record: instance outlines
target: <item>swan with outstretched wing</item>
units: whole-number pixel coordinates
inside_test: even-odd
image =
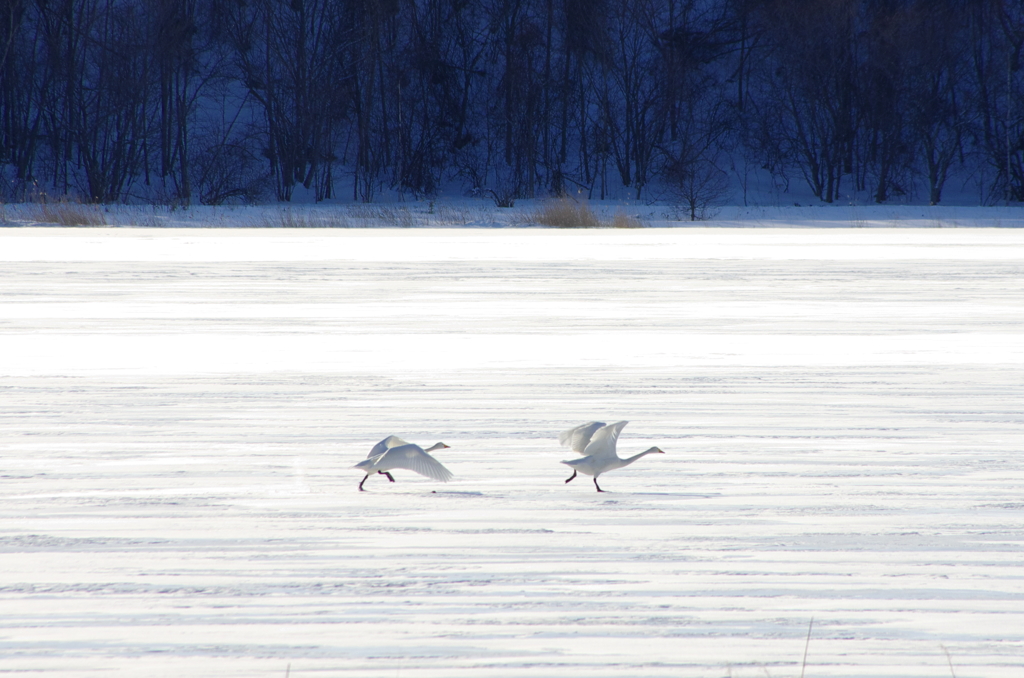
[[[618,456],[616,450],[618,437],[628,421],[621,421],[610,425],[604,425],[599,422],[591,422],[563,432],[559,437],[560,442],[577,451],[575,445],[586,437],[587,441],[581,453],[586,455],[582,458],[560,462],[573,468],[573,474],[564,482],[569,483],[580,473],[593,476],[595,486],[598,492],[603,492],[598,483],[598,476],[606,472],[627,466],[644,456],[654,453],[665,453],[656,446],[634,456],[623,459]]]
[[[353,467],[364,470],[366,475],[359,484],[359,491],[365,491],[363,485],[372,473],[377,473],[386,476],[390,482],[396,482],[390,472],[397,469],[410,470],[429,478],[446,483],[454,477],[452,473],[428,453],[440,449],[448,449],[449,445],[439,442],[425,450],[418,445],[410,443],[392,435],[377,443],[372,449],[367,458]]]

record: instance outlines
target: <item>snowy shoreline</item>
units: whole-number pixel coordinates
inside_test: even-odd
[[[187,209],[153,206],[55,204],[46,212],[39,204],[19,203],[0,205],[0,227],[60,227],[59,219],[83,222],[66,224],[93,227],[145,228],[334,229],[385,228],[548,228],[536,225],[536,213],[547,202],[543,200],[521,200],[512,208],[500,208],[480,199],[442,199],[388,203],[278,204],[247,206],[194,206]],[[836,204],[814,204],[803,206],[728,206],[715,209],[713,218],[690,222],[681,207],[662,204],[651,205],[621,200],[591,201],[580,200],[608,225],[618,214],[633,218],[646,228],[1024,228],[1024,206],[1003,206]]]

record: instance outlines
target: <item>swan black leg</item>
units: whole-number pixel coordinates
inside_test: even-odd
[[[605,492],[599,486],[597,482],[597,476],[594,476],[594,480],[595,488],[596,486],[598,492]]]
[[[365,480],[369,477],[369,473],[367,473],[364,477],[362,481],[360,482],[358,487],[359,491],[365,491],[363,488],[363,483],[365,483]]]
[[[566,481],[565,479],[565,483],[568,483],[575,478],[577,474],[577,473],[575,469],[573,473]]]
[[[389,472],[382,471],[378,471],[378,474],[382,474],[386,476],[391,483],[395,482],[394,478],[393,478]]]

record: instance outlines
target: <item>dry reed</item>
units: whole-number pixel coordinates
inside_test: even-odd
[[[613,218],[611,224],[612,228],[643,228],[643,223],[638,218],[627,215],[621,212],[617,212]]]
[[[644,226],[639,219],[619,212],[608,222],[602,221],[590,208],[586,201],[579,202],[567,197],[564,197],[544,202],[540,208],[529,215],[528,221],[534,223],[546,226],[562,228],[598,228],[602,227],[621,228],[640,228]]]
[[[332,215],[312,212],[308,213],[300,211],[283,210],[279,212],[262,215],[251,225],[256,228],[277,228],[300,229],[331,228],[347,228],[351,226],[349,220],[344,215]]]
[[[531,221],[541,225],[562,228],[595,228],[603,225],[599,218],[595,215],[586,202],[577,202],[569,198],[564,197],[544,202],[540,208],[533,213]]]
[[[394,208],[382,206],[359,206],[349,209],[349,215],[353,218],[383,222],[384,225],[392,227],[409,228],[416,225],[416,220],[412,213],[406,208]]]
[[[57,224],[63,226],[105,226],[107,222],[101,209],[94,205],[86,205],[65,201],[53,202],[55,203],[44,202],[37,205],[32,216],[34,220],[42,223]]]

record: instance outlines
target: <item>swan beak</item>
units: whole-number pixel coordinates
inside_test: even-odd
[[[664,454],[665,452],[659,448],[656,448],[656,453],[660,453]]]
[[[451,447],[445,444],[441,443],[442,447],[442,449],[448,449]]]

